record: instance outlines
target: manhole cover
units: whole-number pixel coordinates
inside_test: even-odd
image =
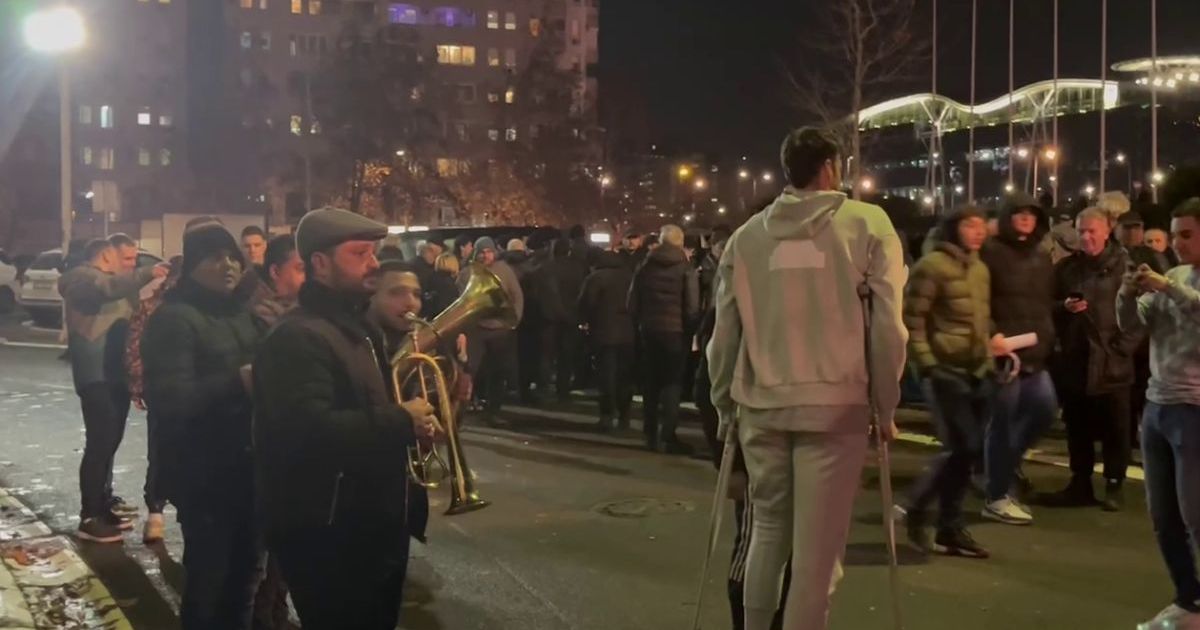
[[[602,514],[618,518],[642,518],[653,515],[662,514],[668,514],[694,511],[695,507],[693,503],[687,501],[646,498],[633,498],[603,503],[595,507],[595,511]]]

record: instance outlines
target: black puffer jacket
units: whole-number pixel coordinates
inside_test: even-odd
[[[633,275],[620,256],[614,252],[598,252],[594,258],[596,269],[586,278],[578,299],[578,309],[582,318],[589,326],[591,337],[596,344],[603,345],[633,344],[634,338],[634,324],[627,308],[627,298]]]
[[[586,250],[570,246],[567,241],[559,241],[554,244],[555,257],[551,263],[550,272],[557,284],[557,289],[562,301],[562,307],[567,319],[565,323],[576,324],[581,321],[577,305],[577,300],[585,279],[590,271]]]
[[[1055,294],[1054,319],[1059,341],[1059,351],[1053,360],[1056,384],[1060,390],[1076,394],[1100,395],[1131,386],[1134,381],[1132,356],[1140,342],[1139,336],[1122,332],[1117,325],[1115,301],[1126,269],[1130,262],[1127,252],[1117,243],[1111,242],[1099,256],[1091,257],[1080,251],[1060,261],[1055,270]],[[1088,303],[1087,311],[1076,314],[1068,313],[1064,301],[1074,294],[1081,294]]]
[[[520,281],[525,297],[526,309],[524,322],[526,327],[537,327],[560,324],[567,321],[569,315],[566,309],[564,299],[559,290],[559,286],[553,270],[556,263],[550,247],[546,246],[533,254],[529,259],[525,274]]]
[[[1038,345],[1018,352],[1023,372],[1033,372],[1044,368],[1055,346],[1055,331],[1053,315],[1054,299],[1054,268],[1049,253],[1039,246],[1050,227],[1047,214],[1031,198],[1025,203],[1018,199],[1004,207],[999,217],[999,235],[988,241],[981,251],[981,258],[988,267],[991,275],[991,314],[997,332],[1009,336],[1031,333],[1038,334]],[[1031,208],[1039,218],[1033,235],[1021,240],[1012,227],[1011,218],[1015,211],[1024,208]]]
[[[699,314],[699,295],[698,278],[682,249],[671,244],[663,244],[650,253],[634,275],[627,302],[628,309],[638,327],[644,332],[682,333],[692,325]]]
[[[252,451],[252,402],[241,381],[240,366],[250,364],[266,328],[238,299],[208,291],[186,278],[164,296],[164,304],[149,318],[141,344],[145,378],[145,400],[160,421],[168,498],[184,509],[191,505],[243,504],[253,496],[254,474]]]

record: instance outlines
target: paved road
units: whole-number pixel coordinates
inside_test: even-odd
[[[498,428],[468,428],[463,439],[483,495],[495,504],[479,513],[433,519],[430,546],[415,549],[401,627],[411,630],[686,629],[690,624],[715,472],[702,460],[646,454],[634,436],[602,437],[590,431],[590,405],[583,401],[551,411],[521,409],[507,415],[508,425]],[[1126,629],[1152,615],[1168,601],[1171,588],[1159,561],[1137,482],[1132,483],[1128,511],[1036,509],[1037,524],[1026,529],[981,522],[973,531],[994,550],[993,560],[924,559],[906,551],[902,555],[903,605],[908,628],[919,630],[1042,628]],[[77,523],[77,474],[83,427],[66,366],[52,349],[0,346],[0,486],[11,488],[54,529],[69,533]],[[106,583],[137,628],[173,629],[180,575],[181,538],[171,518],[166,544],[150,550],[131,534],[123,546],[82,546],[83,555]],[[888,628],[885,561],[875,469],[868,469],[856,508],[845,578],[835,599],[832,629]],[[134,414],[117,460],[116,487],[127,500],[139,499],[144,470],[145,417]],[[728,628],[723,579],[729,545],[725,540],[703,612],[706,629]],[[931,450],[908,442],[895,449],[896,487],[907,488]],[[1030,465],[1027,470],[1039,488],[1055,488],[1066,481],[1066,472],[1057,466]],[[614,503],[643,513],[620,518],[606,514]]]

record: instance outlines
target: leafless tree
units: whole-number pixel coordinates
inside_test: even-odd
[[[800,63],[785,67],[785,76],[791,88],[793,100],[800,111],[815,118],[834,132],[850,150],[849,178],[857,197],[862,166],[862,139],[856,114],[867,104],[910,80],[920,61],[928,58],[928,40],[917,32],[916,0],[826,0],[819,5],[816,32],[806,38],[801,50]]]

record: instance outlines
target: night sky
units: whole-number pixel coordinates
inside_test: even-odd
[[[627,146],[643,139],[662,144],[670,151],[697,151],[724,156],[746,154],[770,160],[785,130],[806,120],[789,102],[782,68],[820,61],[804,58],[800,42],[815,29],[814,10],[828,0],[602,0],[601,63],[606,119],[628,129],[619,134]],[[1060,73],[1062,77],[1100,78],[1100,0],[1061,0]],[[1016,86],[1052,77],[1053,4],[1051,0],[1017,0]],[[939,0],[940,91],[965,103],[968,99],[970,44],[970,0]],[[1007,0],[979,0],[980,18],[978,102],[1007,93]],[[1109,62],[1150,56],[1150,0],[1110,0]],[[1160,24],[1159,55],[1200,54],[1200,0],[1159,0]],[[928,37],[931,0],[917,0],[924,36]],[[894,95],[928,89],[929,70],[924,68],[919,83]],[[645,119],[634,113],[645,110]]]

